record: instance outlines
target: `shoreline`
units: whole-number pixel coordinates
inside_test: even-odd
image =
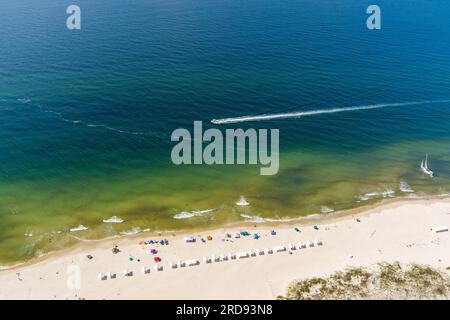
[[[239,221],[227,223],[223,225],[206,228],[198,228],[174,230],[156,231],[144,231],[131,235],[116,234],[109,237],[97,239],[77,239],[79,242],[62,249],[54,250],[45,253],[29,260],[12,264],[0,265],[0,274],[4,271],[13,270],[19,268],[33,265],[58,256],[67,254],[85,249],[89,249],[99,245],[103,246],[111,244],[118,241],[131,241],[137,239],[149,237],[166,237],[193,235],[200,233],[213,233],[219,231],[223,232],[229,229],[242,227],[247,228],[254,228],[255,225],[261,228],[265,228],[286,227],[290,224],[301,223],[305,226],[308,226],[319,223],[330,223],[345,219],[351,216],[362,216],[371,214],[374,211],[400,206],[403,202],[422,201],[431,201],[439,200],[450,201],[450,195],[445,194],[439,195],[414,196],[406,195],[402,197],[384,198],[374,203],[328,213],[319,213],[311,215],[285,219],[271,219],[263,221]]]
[[[382,262],[414,263],[431,266],[449,274],[450,260],[450,232],[436,233],[430,229],[437,226],[450,226],[450,196],[434,196],[425,198],[401,199],[386,199],[378,204],[336,213],[322,218],[298,219],[294,221],[273,223],[252,223],[238,223],[208,230],[185,233],[181,231],[172,236],[162,234],[152,239],[169,239],[169,245],[144,244],[140,241],[153,238],[145,233],[83,243],[67,250],[58,251],[27,263],[0,271],[0,299],[258,299],[273,299],[285,293],[289,284],[296,280],[327,276],[350,267],[366,267]],[[238,258],[205,263],[204,257],[226,255],[234,251]],[[244,230],[260,234],[259,238],[241,236],[240,238],[226,237],[225,233],[232,233]],[[183,239],[183,235],[199,235],[210,235],[213,239],[189,243]],[[195,266],[172,268],[170,264],[177,261],[192,261],[199,260]],[[73,270],[78,270],[79,287],[72,288]],[[156,256],[160,257],[163,270],[157,271],[154,260]],[[105,275],[109,272],[118,275],[114,278],[99,279],[99,273]],[[244,259],[239,258],[242,252],[254,252]],[[133,271],[132,276],[124,276],[125,270]],[[149,268],[150,273],[142,273],[141,268]],[[149,249],[156,249],[158,253],[152,255]],[[281,245],[290,250],[277,250]],[[112,252],[117,245],[120,251],[116,253]],[[273,248],[273,254],[265,251],[269,248]],[[271,229],[276,229],[276,235],[272,234]],[[298,248],[291,249],[292,244]],[[300,245],[309,242],[305,247]]]

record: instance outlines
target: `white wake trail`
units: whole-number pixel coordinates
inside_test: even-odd
[[[419,101],[396,103],[389,103],[368,105],[348,107],[341,108],[323,109],[299,112],[285,113],[266,115],[246,116],[230,118],[216,119],[211,120],[211,123],[216,124],[224,124],[244,122],[257,121],[271,120],[278,119],[295,118],[314,115],[323,114],[345,112],[360,110],[379,109],[377,108],[394,107],[416,105],[437,103],[450,102],[450,100],[431,100],[427,101]]]

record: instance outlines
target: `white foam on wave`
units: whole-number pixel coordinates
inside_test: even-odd
[[[240,196],[240,198],[238,202],[236,202],[236,205],[241,206],[249,206],[250,204],[251,203],[247,202],[244,196]]]
[[[357,106],[349,107],[326,109],[322,109],[306,111],[266,115],[246,116],[230,118],[216,119],[211,120],[211,123],[216,124],[224,124],[244,122],[270,120],[279,119],[296,118],[315,115],[324,114],[344,112],[363,110],[376,109],[388,107],[408,106],[426,104],[437,103],[450,102],[450,100],[430,100],[428,101],[415,101],[411,102],[391,103],[378,104]]]
[[[88,230],[88,228],[81,224],[76,227],[72,228],[69,229],[70,232],[75,232]]]
[[[407,193],[411,193],[415,192],[415,190],[411,188],[411,187],[407,182],[403,181],[401,181],[399,187],[399,189],[403,192]]]
[[[285,218],[264,218],[257,215],[241,214],[240,217],[244,218],[246,222],[260,223],[269,222],[284,222],[296,220],[298,218],[283,217]]]
[[[129,230],[123,231],[119,233],[122,235],[133,235],[137,234],[141,232],[141,228],[139,227],[134,227]]]
[[[204,210],[194,210],[190,212],[182,212],[174,215],[173,218],[176,219],[188,219],[194,217],[203,216],[210,213],[211,212],[215,210],[213,209],[208,209]]]
[[[104,219],[103,222],[106,223],[123,223],[124,220],[120,218],[119,218],[116,216],[112,216],[112,217],[108,219]]]

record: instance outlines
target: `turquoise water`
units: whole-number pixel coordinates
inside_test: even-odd
[[[104,237],[135,228],[158,230],[203,227],[248,219],[248,217],[281,218],[320,213],[323,206],[338,210],[376,201],[386,196],[408,195],[399,189],[399,183],[405,180],[418,195],[448,193],[450,177],[450,102],[416,104],[294,118],[220,125],[210,124],[211,119],[284,113],[377,104],[445,100],[450,99],[450,3],[446,1],[377,1],[382,10],[382,30],[370,31],[366,27],[368,1],[283,0],[217,1],[196,0],[76,1],[82,11],[82,30],[70,31],[65,28],[66,10],[71,1],[32,0],[6,1],[0,3],[0,225],[0,263],[29,259],[43,252],[76,243],[67,229],[82,224],[90,228],[75,235],[83,239]],[[172,130],[181,127],[192,129],[194,120],[203,120],[205,128],[280,128],[280,172],[274,176],[259,176],[259,166],[174,166],[170,160]],[[435,180],[424,176],[417,167],[427,152],[430,156],[430,164],[437,174]],[[214,211],[184,219],[173,219],[176,214],[209,209]],[[110,226],[100,221],[113,215],[125,219],[124,223]],[[252,206],[242,209],[233,204],[244,194]]]

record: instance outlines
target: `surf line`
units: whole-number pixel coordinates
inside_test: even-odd
[[[450,98],[449,100],[429,100],[408,102],[394,103],[390,103],[367,105],[349,107],[326,109],[322,109],[306,111],[287,113],[271,114],[265,115],[245,116],[230,118],[216,119],[212,119],[210,123],[217,124],[226,124],[244,122],[259,121],[279,119],[296,118],[315,115],[324,114],[355,111],[360,110],[378,109],[380,108],[393,107],[406,106],[428,104],[450,102]]]

